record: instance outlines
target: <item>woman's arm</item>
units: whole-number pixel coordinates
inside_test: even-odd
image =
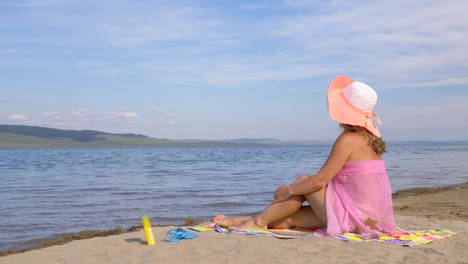
[[[311,193],[325,187],[342,168],[352,153],[354,137],[353,133],[344,133],[339,136],[335,142],[328,158],[320,170],[315,175],[309,176],[307,179],[300,181],[288,186],[282,186],[276,190],[275,194],[276,200],[274,201],[282,201],[287,199],[291,196]]]

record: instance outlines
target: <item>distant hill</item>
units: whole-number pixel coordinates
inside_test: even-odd
[[[0,125],[0,148],[50,148],[73,147],[118,147],[133,146],[162,145],[166,144],[170,141],[166,139],[155,139],[144,135],[128,133],[124,134],[115,134],[98,131],[88,130],[65,130],[50,128],[33,126],[13,125]]]
[[[271,138],[254,139],[246,138],[227,140],[200,140],[196,139],[188,140],[176,140],[153,138],[145,135],[129,133],[123,134],[116,134],[90,130],[66,130],[51,128],[34,126],[14,125],[0,125],[0,148],[85,148],[108,147],[143,147],[166,146],[269,146],[295,145],[313,143],[303,141],[299,142],[287,141],[283,141]]]
[[[149,138],[144,135],[128,133],[126,134],[112,134],[98,131],[88,130],[65,130],[33,126],[15,125],[0,125],[0,133],[18,134],[21,135],[36,137],[47,139],[59,139],[68,138],[73,141],[82,142],[86,142],[98,140],[103,140],[105,136],[111,135],[130,138]]]

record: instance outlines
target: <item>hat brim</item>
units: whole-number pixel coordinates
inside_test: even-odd
[[[369,114],[374,114],[372,113],[367,113],[357,108],[349,103],[344,96],[343,93],[347,86],[354,82],[352,79],[346,76],[337,76],[330,84],[328,88],[327,100],[328,102],[328,109],[331,119],[335,121],[340,123],[359,126],[364,127],[379,138],[381,135],[377,127]]]

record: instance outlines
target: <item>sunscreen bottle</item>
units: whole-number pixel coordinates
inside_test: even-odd
[[[148,216],[143,216],[142,218],[142,222],[143,226],[147,241],[147,244],[150,246],[154,244],[155,244],[154,238],[151,226],[150,221]]]

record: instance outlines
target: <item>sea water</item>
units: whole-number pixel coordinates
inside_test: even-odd
[[[0,250],[25,247],[35,240],[65,233],[121,227],[125,228],[140,224],[142,215],[148,215],[153,225],[182,224],[187,217],[206,220],[219,213],[230,215],[246,214],[260,211],[271,201],[275,187],[293,182],[300,174],[313,174],[319,170],[331,150],[331,145],[316,145],[312,146],[270,147],[176,147],[154,148],[85,149],[0,149]],[[420,143],[389,143],[388,152],[384,157],[393,191],[416,187],[444,186],[457,183],[468,182],[468,143]]]

